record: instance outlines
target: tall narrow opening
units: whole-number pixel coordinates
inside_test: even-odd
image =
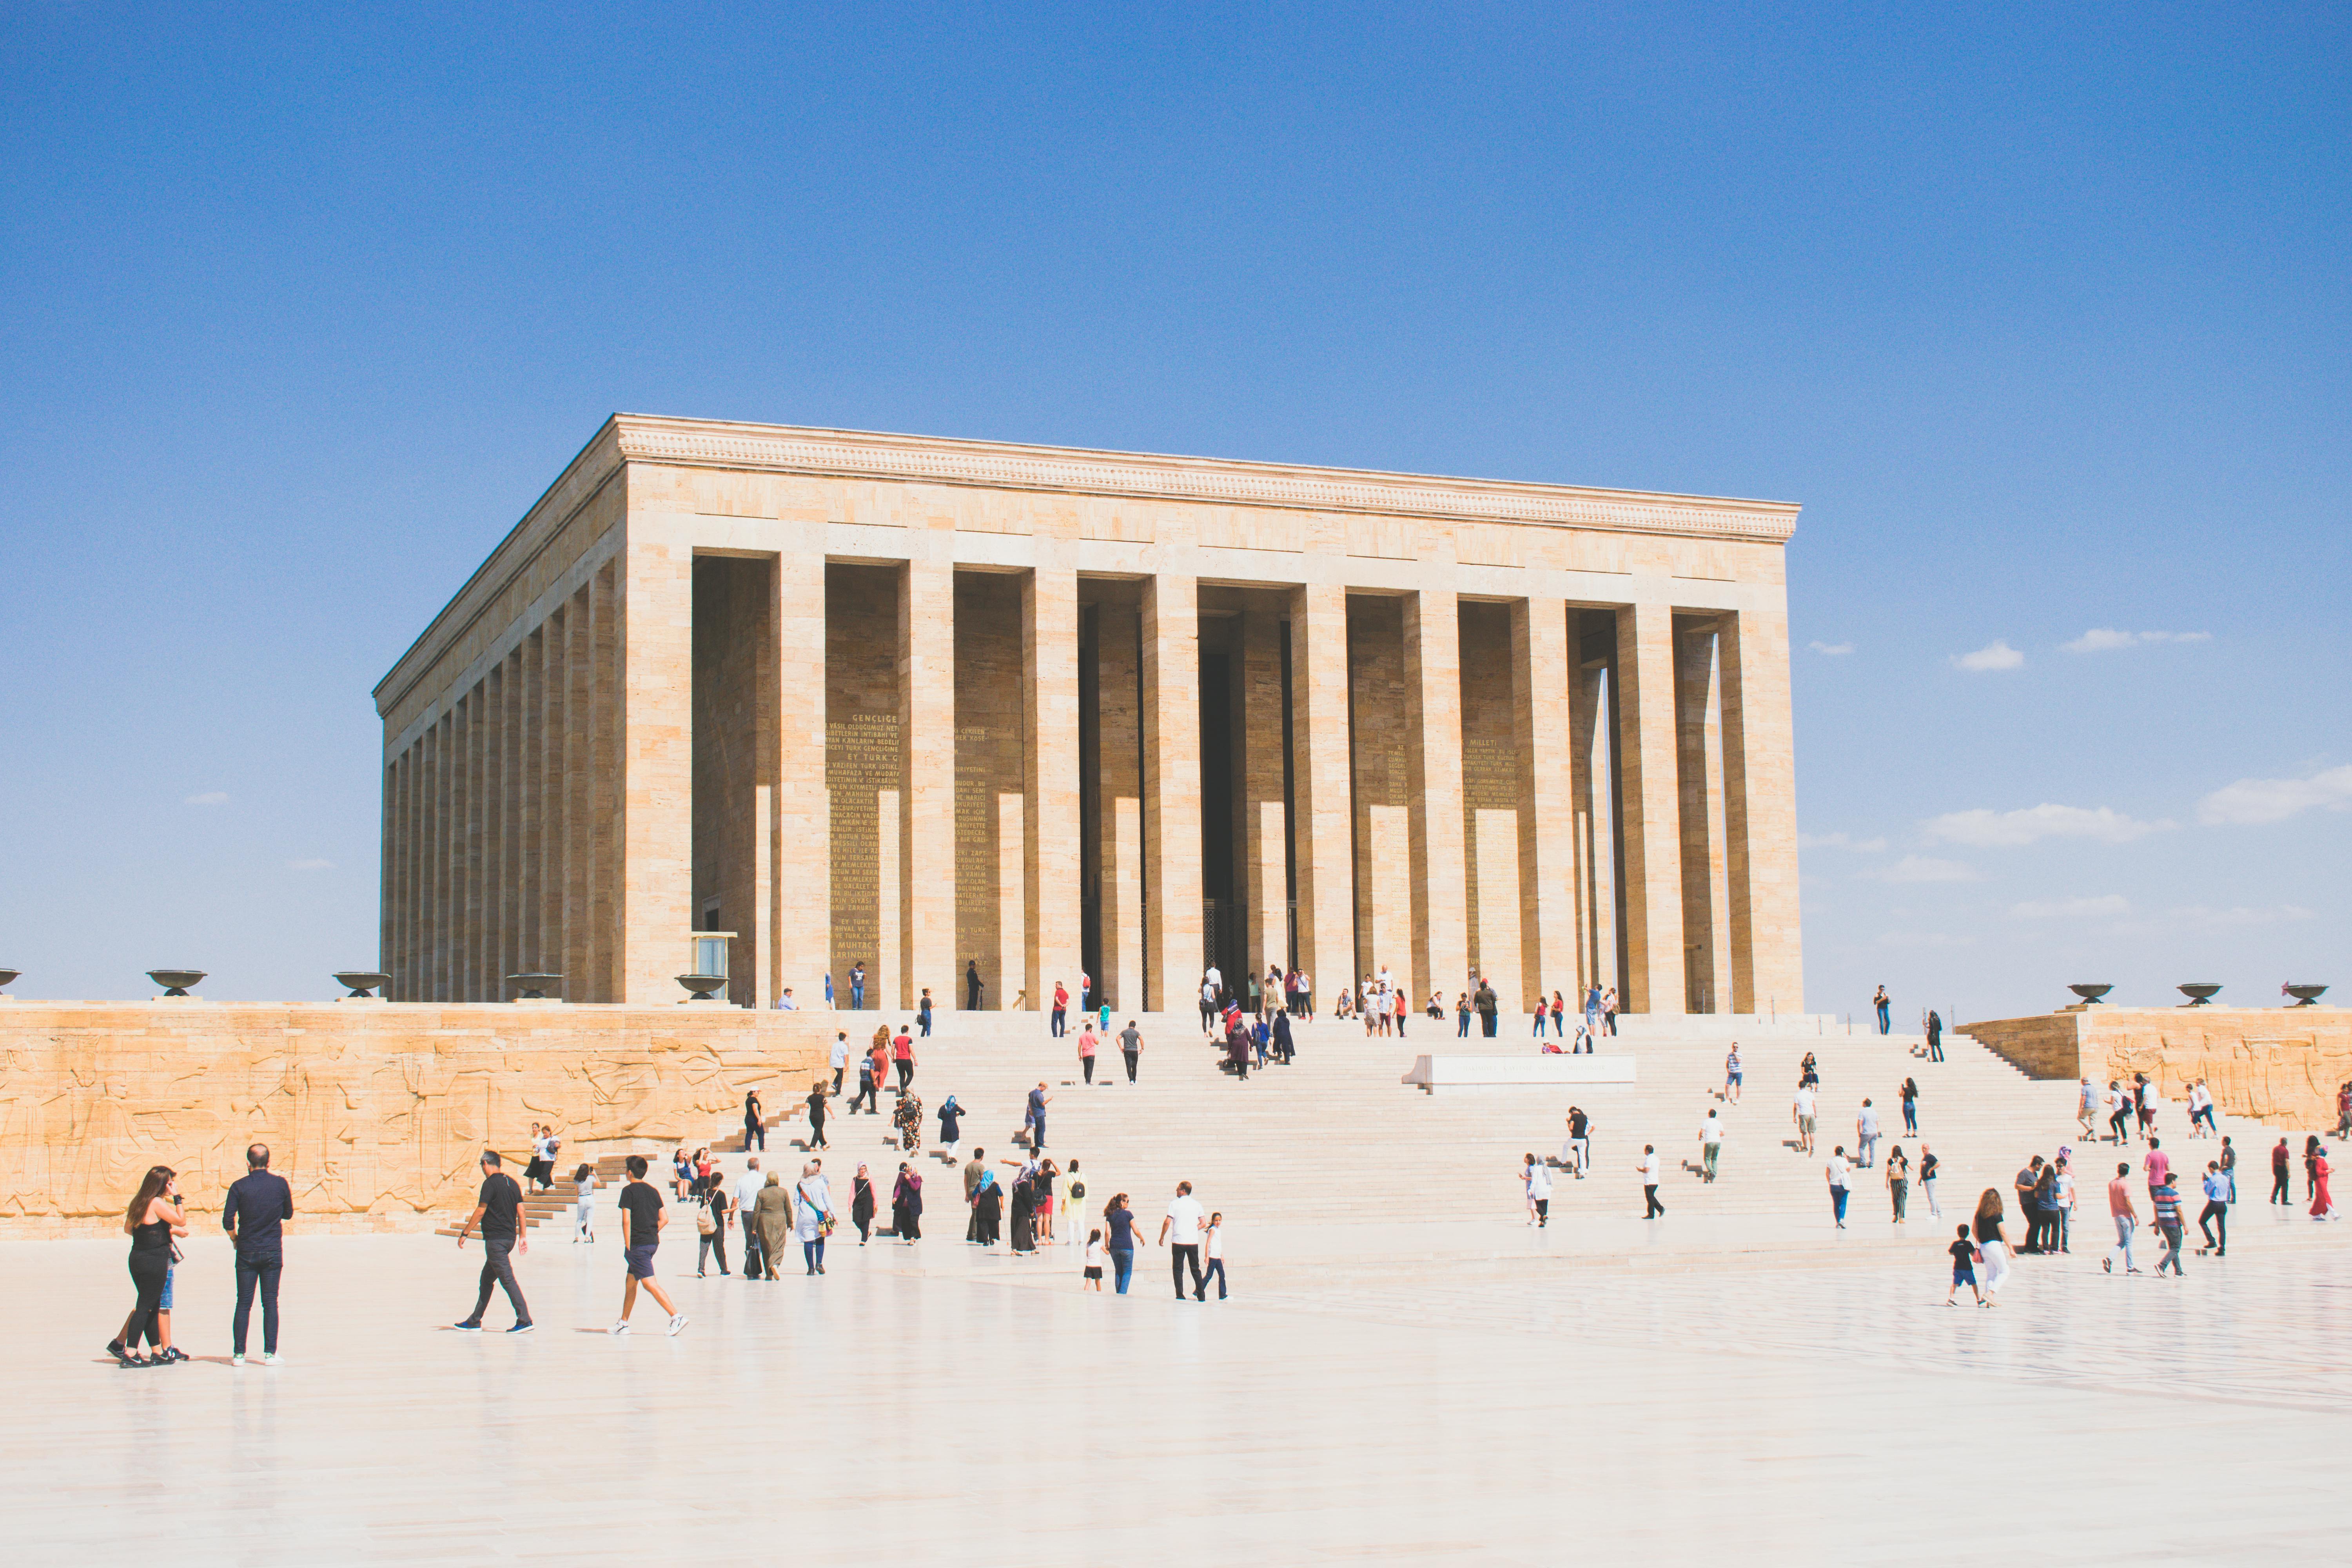
[[[758,660],[768,629],[772,562],[698,554],[693,562],[691,698],[692,760],[690,918],[699,929],[732,931],[728,955],[730,1002],[756,1005],[754,953],[761,924],[755,894],[759,767]],[[688,959],[687,932],[675,932],[681,964]]]

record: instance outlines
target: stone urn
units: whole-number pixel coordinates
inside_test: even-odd
[[[21,972],[14,969],[0,968],[0,989],[3,989],[16,979],[20,977]]]
[[[148,977],[156,984],[164,988],[163,994],[168,997],[185,997],[189,995],[189,989],[206,978],[206,972],[180,969],[160,969],[147,972]]]
[[[368,972],[337,972],[331,978],[349,990],[349,999],[371,999],[370,993],[378,987],[389,985],[391,976],[385,973]]]
[[[509,984],[521,988],[518,1000],[544,1000],[549,990],[561,988],[564,975],[559,973],[526,973],[511,974],[506,977]]]
[[[2084,1005],[2099,1004],[2106,994],[2113,989],[2112,984],[2072,984],[2067,988],[2079,997]]]
[[[688,1003],[717,1000],[718,994],[725,989],[729,984],[728,975],[682,974],[674,978],[689,992]]]
[[[2178,986],[2180,993],[2190,998],[2188,1006],[2198,1006],[2209,1005],[2212,996],[2224,987],[2217,984],[2184,984]]]
[[[2316,1005],[2318,997],[2325,994],[2329,987],[2324,984],[2289,984],[2284,986],[2284,993],[2296,998],[2295,1006],[2305,1007]],[[13,972],[0,971],[0,985],[4,985],[15,976]]]

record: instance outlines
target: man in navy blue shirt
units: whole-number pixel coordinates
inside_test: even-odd
[[[223,1210],[223,1226],[235,1240],[237,1301],[233,1321],[233,1365],[244,1364],[250,1313],[257,1285],[260,1292],[263,1312],[264,1362],[278,1365],[278,1287],[282,1263],[282,1226],[293,1217],[290,1187],[283,1178],[268,1172],[269,1149],[257,1142],[247,1147],[248,1173],[230,1186]]]

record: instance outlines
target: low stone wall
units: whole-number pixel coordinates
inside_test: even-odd
[[[2202,1078],[2222,1112],[2305,1131],[2335,1126],[2336,1088],[2352,1077],[2352,1011],[2331,1007],[2254,1008],[2200,1007],[2138,1008],[2099,1006],[2043,1016],[1967,1024],[1958,1028],[2037,1079],[2092,1078],[2099,1085],[2145,1071],[2168,1099],[2183,1099],[2189,1082]]]
[[[161,999],[129,1003],[5,1003],[0,1018],[0,1235],[87,1233],[113,1226],[151,1164],[172,1165],[194,1214],[215,1215],[252,1141],[270,1144],[273,1169],[291,1182],[300,1225],[314,1229],[419,1229],[472,1203],[480,1150],[494,1146],[520,1170],[531,1121],[554,1123],[563,1140],[562,1162],[710,1142],[740,1124],[743,1093],[756,1085],[772,1114],[788,1108],[824,1061],[835,1015],[759,1012],[725,1006],[339,1003],[238,1003]]]

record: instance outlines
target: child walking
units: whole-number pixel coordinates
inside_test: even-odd
[[[594,1194],[598,1182],[593,1165],[583,1163],[577,1167],[574,1177],[578,1199],[575,1243],[593,1243]]]
[[[1948,1249],[1953,1260],[1951,1287],[1948,1292],[1947,1306],[1957,1305],[1957,1291],[1963,1283],[1970,1288],[1979,1307],[1989,1305],[1977,1281],[1973,1266],[1978,1251],[1970,1237],[1969,1227],[1964,1224],[1957,1226],[1957,1239]]]
[[[1196,1300],[1204,1300],[1209,1280],[1213,1279],[1216,1281],[1219,1300],[1227,1298],[1227,1279],[1222,1247],[1222,1212],[1212,1214],[1204,1240],[1205,1273],[1196,1291]]]
[[[1101,1228],[1096,1227],[1090,1230],[1084,1250],[1082,1289],[1091,1289],[1098,1293],[1103,1289],[1102,1285],[1106,1250]]]

